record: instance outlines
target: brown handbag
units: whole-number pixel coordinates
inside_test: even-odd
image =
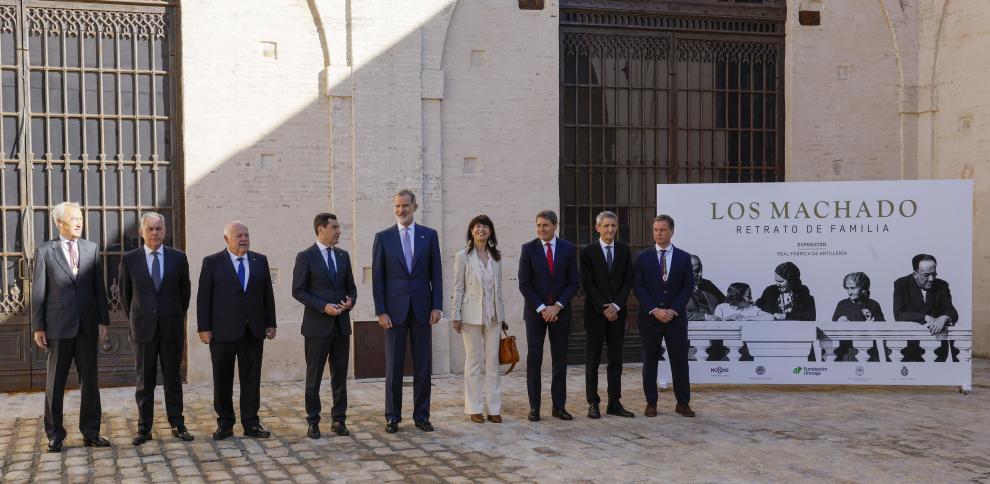
[[[503,326],[503,332],[504,336],[500,339],[499,346],[499,364],[511,364],[511,367],[503,374],[505,375],[509,374],[514,368],[520,359],[516,343],[516,337],[512,336],[507,333],[507,328]]]

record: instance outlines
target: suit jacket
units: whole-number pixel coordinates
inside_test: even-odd
[[[657,308],[674,310],[678,315],[667,324],[688,324],[686,305],[694,290],[695,281],[690,259],[690,254],[674,246],[667,281],[662,280],[659,262],[655,249],[651,246],[638,254],[634,267],[634,290],[640,305],[638,315],[639,325],[653,322],[660,323],[649,313]]]
[[[246,254],[250,270],[246,292],[242,288],[235,269],[226,247],[220,252],[204,257],[198,286],[197,305],[198,332],[212,331],[214,342],[233,342],[243,338],[246,328],[250,328],[251,336],[259,340],[265,339],[267,327],[276,327],[275,304],[271,277],[267,259],[264,255],[250,251]]]
[[[815,300],[807,286],[803,284],[793,289],[792,304],[792,309],[785,320],[791,321],[815,321],[817,316]],[[781,293],[777,285],[773,284],[766,287],[761,296],[755,301],[755,305],[765,312],[772,314],[782,313],[783,311],[780,306],[779,297]]]
[[[372,285],[376,315],[388,314],[394,326],[404,324],[411,308],[415,321],[420,325],[428,325],[431,310],[442,310],[443,298],[442,264],[437,231],[416,223],[414,233],[412,271],[407,268],[402,248],[398,227],[394,225],[377,233],[373,243]]]
[[[337,316],[325,314],[324,309],[327,304],[339,304],[348,297],[356,304],[357,293],[348,253],[336,247],[332,248],[336,263],[336,277],[331,278],[329,268],[321,251],[317,245],[312,246],[298,253],[294,264],[292,284],[292,294],[295,299],[304,305],[304,311],[301,332],[305,337],[325,338],[335,333],[346,336],[352,334],[348,309]]]
[[[148,343],[153,340],[157,328],[163,341],[172,342],[182,342],[185,338],[185,319],[191,296],[191,289],[188,260],[184,252],[168,247],[162,246],[162,279],[160,288],[156,291],[149,270],[144,246],[124,253],[119,264],[118,283],[124,308],[128,315],[131,340],[138,343]]]
[[[554,254],[554,273],[550,273],[542,240],[537,238],[523,245],[519,262],[518,279],[519,288],[524,298],[524,321],[542,323],[543,319],[536,309],[541,305],[551,305],[558,302],[564,307],[558,318],[569,318],[571,311],[570,303],[580,284],[578,265],[579,254],[575,246],[571,243],[558,237]]]
[[[31,300],[32,331],[45,330],[48,339],[66,339],[75,337],[80,329],[87,334],[95,336],[98,332],[97,325],[110,322],[103,272],[103,264],[97,243],[82,239],[76,239],[79,256],[79,268],[77,277],[73,275],[58,238],[40,243],[35,252],[34,271]]]
[[[935,279],[932,289],[928,291],[927,302],[922,295],[921,289],[911,274],[895,280],[893,300],[894,320],[899,321],[912,321],[923,324],[925,323],[925,316],[939,317],[945,315],[950,317],[949,325],[954,325],[958,320],[958,313],[952,302],[948,283],[940,279]]]
[[[598,239],[583,247],[580,253],[580,275],[582,286],[585,292],[585,322],[608,322],[603,313],[603,307],[607,304],[614,303],[620,308],[618,321],[624,321],[626,316],[626,305],[633,285],[632,255],[629,246],[617,240],[613,242],[613,270],[609,271],[603,250]]]
[[[455,255],[453,309],[452,320],[461,320],[464,324],[487,325],[490,321],[483,321],[483,305],[484,289],[481,276],[482,262],[475,249],[469,255],[464,248]],[[504,322],[505,318],[502,285],[502,262],[492,259],[494,271],[495,287],[494,295],[495,316],[497,321]]]

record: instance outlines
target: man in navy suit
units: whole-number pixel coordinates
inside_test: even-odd
[[[540,421],[541,383],[541,371],[545,338],[549,332],[552,366],[551,394],[552,398],[552,416],[566,421],[574,418],[565,410],[566,390],[566,358],[571,316],[570,301],[579,288],[578,253],[573,243],[555,237],[558,221],[555,211],[545,210],[538,213],[536,219],[537,238],[522,246],[518,274],[519,289],[524,298],[524,319],[526,327],[528,349],[527,362],[527,386],[530,408],[528,419],[532,421]]]
[[[644,250],[637,257],[634,267],[634,290],[639,302],[638,325],[643,345],[643,383],[647,405],[645,411],[646,417],[655,417],[657,413],[657,374],[662,340],[666,340],[668,360],[670,364],[676,401],[675,412],[687,418],[696,415],[689,405],[690,393],[688,354],[689,344],[687,331],[688,322],[686,305],[693,293],[695,284],[690,254],[672,245],[671,241],[674,231],[674,221],[669,215],[659,215],[651,222],[655,246]]]
[[[198,334],[202,342],[209,345],[213,369],[214,389],[214,408],[217,415],[218,428],[213,435],[213,440],[222,440],[232,436],[235,416],[232,400],[235,360],[238,368],[241,389],[240,400],[240,415],[245,437],[269,438],[271,433],[260,424],[258,413],[260,405],[260,385],[264,338],[273,339],[276,335],[276,314],[271,275],[267,258],[263,255],[250,250],[249,230],[242,222],[231,222],[225,228],[223,237],[228,247],[203,259],[197,297]]]
[[[305,406],[309,428],[307,435],[314,439],[320,438],[319,424],[321,408],[320,389],[324,368],[329,360],[331,371],[331,384],[333,404],[331,411],[331,430],[338,435],[350,435],[345,423],[347,403],[346,383],[348,367],[351,328],[349,314],[356,300],[357,295],[348,253],[336,247],[340,236],[340,226],[336,216],[329,213],[319,213],[313,221],[317,239],[315,244],[297,254],[293,272],[292,287],[293,297],[304,305],[304,310],[301,331],[305,339],[304,347],[306,366]]]
[[[436,230],[414,223],[414,213],[418,207],[414,193],[409,190],[401,190],[393,196],[393,206],[397,224],[376,234],[373,245],[373,297],[379,324],[385,331],[386,383],[386,432],[391,433],[397,432],[401,415],[403,370],[407,338],[411,346],[414,369],[414,421],[417,428],[428,433],[434,430],[429,420],[432,364],[432,326],[442,318],[442,267],[438,236]]]

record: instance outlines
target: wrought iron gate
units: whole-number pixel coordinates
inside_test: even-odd
[[[582,245],[597,239],[593,219],[602,209],[617,212],[620,220],[619,239],[630,243],[634,253],[653,244],[649,220],[656,215],[656,184],[665,183],[783,181],[783,43],[785,0],[562,0],[560,19],[560,184],[562,237]],[[569,350],[570,363],[582,363],[586,354],[583,314],[575,314]],[[641,349],[636,331],[626,337],[626,361],[639,361]],[[580,299],[573,303],[576,309],[584,305]]]
[[[101,385],[133,384],[133,355],[115,281],[121,253],[139,246],[138,218],[141,211],[156,210],[163,214],[170,229],[167,245],[178,239],[179,173],[177,166],[176,93],[174,75],[175,22],[170,3],[137,0],[126,5],[109,1],[102,3],[0,0],[0,213],[2,272],[0,294],[0,391],[45,388],[45,353],[33,345],[30,327],[31,268],[35,245],[58,236],[49,213],[58,202],[71,201],[82,204],[85,219],[84,238],[100,243],[111,310],[112,328],[110,336],[101,344]]]

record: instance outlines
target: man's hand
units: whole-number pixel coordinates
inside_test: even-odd
[[[661,310],[665,313],[665,317],[666,319],[662,322],[667,323],[668,323],[672,321],[676,316],[676,312],[670,309],[665,309]]]
[[[34,343],[40,348],[47,350],[48,348],[48,344],[46,332],[45,330],[38,330],[33,333]]]
[[[339,306],[335,304],[327,303],[324,308],[324,313],[332,316],[336,316],[342,313],[343,309]]]
[[[617,318],[618,312],[613,305],[610,303],[604,305],[604,309],[603,314],[609,321],[613,321]]]
[[[946,325],[949,319],[948,317],[943,315],[935,319],[930,323],[926,325],[933,336],[944,331]]]
[[[844,315],[842,316],[841,316],[835,321],[842,322],[847,322],[850,320]]]
[[[389,329],[393,327],[392,322],[388,314],[382,314],[378,316],[378,325],[384,329]]]
[[[442,312],[439,310],[435,309],[431,311],[430,318],[430,325],[434,325],[436,324],[441,320],[442,316]]]
[[[786,319],[787,315],[784,313],[774,313],[773,316],[775,320],[782,320]]]
[[[665,319],[666,315],[665,309],[657,308],[649,313],[658,321],[664,323],[669,322],[669,319]]]
[[[275,327],[269,327],[267,328],[266,329],[266,335],[267,339],[271,340],[275,338],[276,336],[277,328]]]
[[[110,327],[109,324],[99,324],[98,327],[99,341],[101,342],[105,340],[108,336]]]
[[[209,344],[211,343],[213,338],[213,334],[212,331],[201,331],[199,332],[198,332],[201,342],[205,344]]]
[[[926,326],[931,323],[935,321],[936,318],[932,316],[928,315],[925,315],[925,324]]]
[[[555,304],[545,307],[541,314],[545,322],[556,322],[558,319],[558,315],[561,309],[558,305]]]
[[[353,300],[349,297],[351,296],[346,296],[344,300],[338,305],[342,311],[344,310],[348,310],[352,308],[353,308]]]
[[[453,320],[452,322],[452,326],[455,331],[460,334],[462,331],[462,321],[460,320]]]

